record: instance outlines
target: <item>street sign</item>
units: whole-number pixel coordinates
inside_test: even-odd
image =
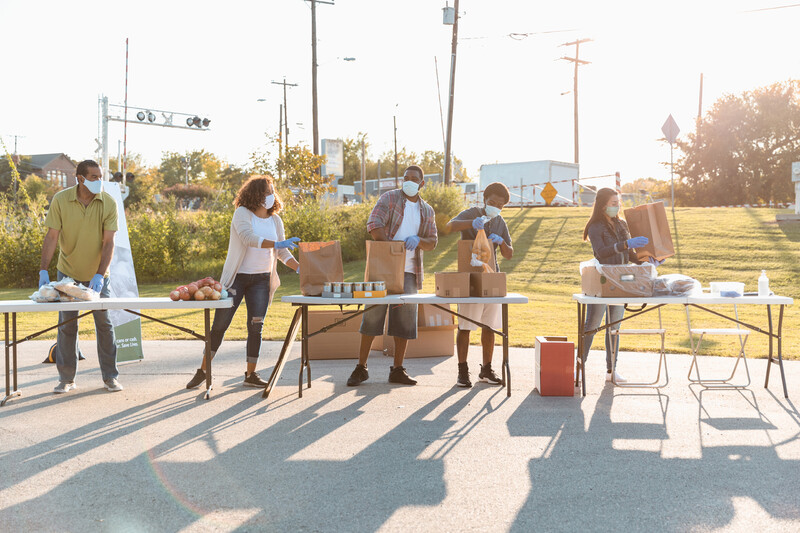
[[[661,129],[665,136],[667,141],[671,144],[674,144],[680,131],[678,126],[671,114],[670,114]]]
[[[545,200],[547,205],[550,205],[553,200],[557,195],[557,191],[555,187],[549,182],[547,182],[543,189],[541,193],[542,198]]]

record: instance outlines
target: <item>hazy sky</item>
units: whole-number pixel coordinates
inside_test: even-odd
[[[700,72],[704,73],[703,107],[706,111],[718,97],[798,77],[798,30],[800,5],[789,0],[561,1],[461,0],[454,114],[453,150],[476,180],[481,164],[546,159],[573,161],[573,106],[572,91],[573,64],[557,58],[574,54],[574,48],[558,46],[582,37],[594,40],[581,46],[580,58],[592,62],[579,72],[580,152],[582,178],[620,171],[624,182],[645,176],[668,179],[669,146],[660,141],[662,124],[671,112],[684,133],[693,130],[698,108]],[[203,133],[129,124],[127,151],[142,153],[149,164],[158,164],[162,152],[204,148],[231,162],[245,165],[251,152],[264,143],[264,132],[276,133],[282,89],[269,83],[285,78],[299,86],[288,90],[288,110],[292,142],[312,143],[310,4],[301,0],[237,1],[141,1],[133,3],[0,0],[0,44],[4,69],[0,84],[0,134],[13,151],[13,134],[19,135],[19,153],[65,152],[74,159],[94,158],[98,95],[106,94],[114,104],[124,101],[125,37],[130,37],[128,105],[191,113],[212,119],[211,130]],[[369,134],[375,156],[392,146],[392,116],[397,115],[398,145],[416,151],[444,149],[434,58],[438,58],[443,110],[446,116],[452,27],[441,24],[444,0],[337,0],[335,5],[317,5],[319,96],[320,138],[354,137],[360,130]],[[116,156],[122,123],[110,124],[111,156]]]

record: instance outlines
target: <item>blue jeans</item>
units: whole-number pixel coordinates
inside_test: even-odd
[[[624,306],[609,306],[601,304],[588,304],[587,309],[584,331],[594,330],[600,326],[604,316],[606,317],[606,324],[618,321],[622,319],[624,314]],[[610,329],[619,330],[619,323],[605,330],[605,342],[607,370],[611,372],[612,366],[611,338]],[[585,361],[591,347],[594,336],[594,334],[584,336],[583,351],[583,360]],[[616,342],[614,357],[618,356],[619,346],[619,342]]]
[[[59,316],[59,323],[57,339],[58,350],[57,351],[56,364],[59,375],[60,381],[67,382],[74,381],[77,370],[78,357],[77,353],[78,343],[78,319],[64,324],[64,322],[78,316],[79,311],[60,311]],[[119,377],[116,362],[117,354],[114,330],[108,315],[108,311],[92,311],[95,325],[98,358],[103,381]],[[101,298],[110,298],[109,278],[105,278],[100,294]],[[56,279],[60,280],[67,276],[58,270]],[[88,287],[89,281],[75,281]]]
[[[269,303],[270,273],[259,273],[255,274],[237,274],[232,285],[227,291],[233,300],[233,307],[226,309],[216,309],[210,335],[210,347],[212,354],[217,351],[221,344],[225,334],[243,298],[246,304],[248,318],[247,323],[248,334],[246,344],[246,358],[248,363],[257,363],[260,353],[263,324]]]
[[[359,333],[369,336],[378,336],[383,334],[387,307],[389,314],[387,332],[389,336],[398,337],[411,340],[417,338],[417,304],[407,304],[405,305],[380,305],[366,306]],[[417,294],[416,274],[405,272],[404,277],[404,294]]]

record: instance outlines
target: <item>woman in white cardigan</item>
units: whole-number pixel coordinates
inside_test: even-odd
[[[218,349],[243,298],[247,308],[247,320],[246,369],[243,386],[266,387],[267,383],[261,379],[255,370],[260,352],[263,322],[273,295],[280,283],[276,268],[278,258],[291,269],[299,272],[299,263],[288,250],[297,248],[298,237],[286,239],[283,223],[278,214],[282,208],[282,204],[275,191],[271,176],[252,176],[241,187],[234,202],[236,209],[232,218],[228,250],[220,282],[234,302],[230,309],[216,309],[210,335],[210,346],[212,359]],[[204,362],[187,385],[189,389],[197,387],[206,380]]]

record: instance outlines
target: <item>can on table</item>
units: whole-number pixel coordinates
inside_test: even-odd
[[[353,291],[363,291],[364,289],[364,283],[362,282],[354,282],[353,285]]]
[[[363,289],[365,292],[369,292],[373,290],[373,282],[364,282],[363,285]]]
[[[384,291],[386,287],[385,286],[385,282],[383,281],[377,281],[379,282],[374,282],[374,290],[377,291]]]
[[[332,292],[332,282],[324,282],[323,287],[323,291],[326,292]]]
[[[353,288],[352,290],[353,283],[351,282],[343,282],[342,285],[342,291],[340,292],[347,293],[352,293]]]
[[[341,293],[342,291],[342,283],[338,282],[332,282],[331,285],[333,294],[334,293]]]

